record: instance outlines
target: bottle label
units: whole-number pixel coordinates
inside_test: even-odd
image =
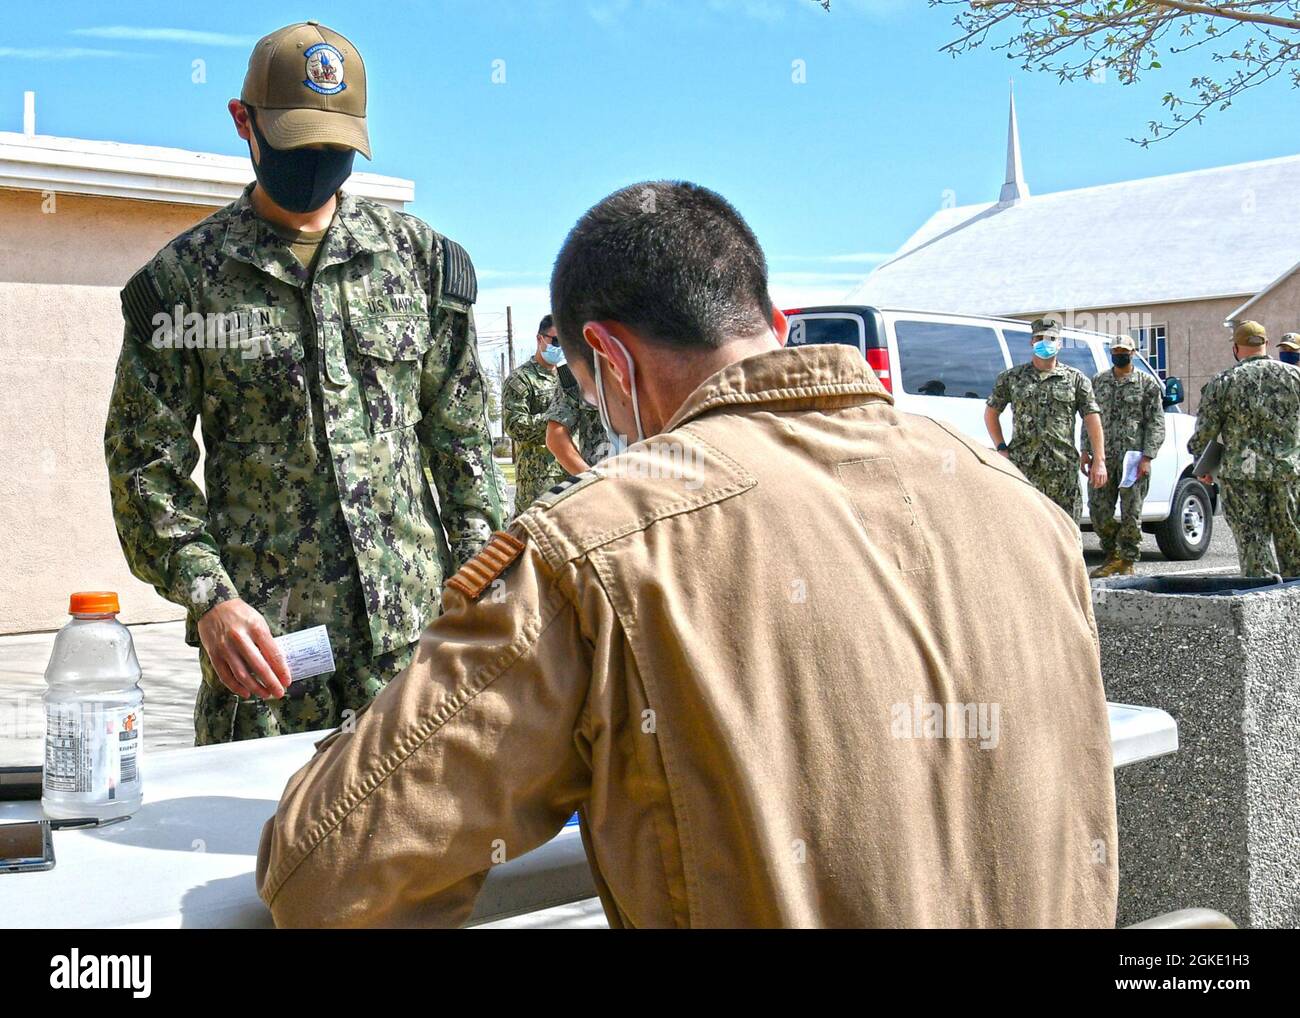
[[[109,801],[138,794],[139,773],[138,763],[141,740],[141,708],[137,707],[85,703],[81,704],[47,704],[46,709],[46,756],[43,781],[46,793],[78,793]]]

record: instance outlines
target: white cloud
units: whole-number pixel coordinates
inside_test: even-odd
[[[156,28],[120,25],[110,25],[73,29],[71,34],[93,38],[155,42],[171,42],[215,46],[249,48],[257,41],[255,37],[188,29],[158,27]]]
[[[892,253],[880,252],[862,252],[841,254],[804,256],[798,255],[775,256],[772,261],[838,264],[875,265],[892,257]]]
[[[9,59],[40,60],[72,60],[91,59],[138,58],[148,55],[122,51],[77,47],[47,47],[25,48],[0,47],[0,58]]]
[[[810,281],[802,282],[773,282],[770,289],[774,303],[782,309],[795,308],[806,308],[821,305],[843,303],[846,295],[861,278],[856,276],[852,283],[841,283],[829,284]]]

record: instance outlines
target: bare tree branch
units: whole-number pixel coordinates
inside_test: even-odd
[[[1143,145],[1171,136],[1191,124],[1202,122],[1209,113],[1227,109],[1243,93],[1283,74],[1294,87],[1300,86],[1300,0],[1225,0],[1216,3],[1187,0],[927,0],[932,7],[956,7],[952,22],[960,34],[942,50],[955,56],[980,47],[1004,52],[1024,69],[1053,72],[1063,81],[1100,78],[1113,72],[1122,84],[1130,84],[1162,68],[1162,54],[1180,56],[1207,46],[1211,65],[1224,69],[1222,75],[1208,71],[1192,76],[1185,93],[1166,92],[1161,101],[1166,118],[1148,123],[1149,137],[1133,140]],[[829,11],[829,0],[815,0]]]

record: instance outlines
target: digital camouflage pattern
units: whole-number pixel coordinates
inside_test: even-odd
[[[338,727],[364,708],[394,678],[410,663],[418,644],[413,643],[373,657],[369,640],[364,634],[367,620],[359,598],[353,608],[354,622],[339,624],[338,633],[361,633],[361,638],[341,640],[331,629],[331,641],[336,667],[334,672],[295,682],[281,699],[242,699],[222,684],[205,650],[200,649],[200,667],[203,678],[194,708],[195,744],[205,745]]]
[[[547,421],[555,421],[567,429],[577,449],[589,466],[606,457],[609,444],[597,409],[584,399],[575,380],[571,386],[564,384],[562,379],[556,388],[546,415]]]
[[[986,404],[999,412],[1011,405],[1013,416],[1013,428],[1008,450],[1011,461],[1035,487],[1072,516],[1077,524],[1081,517],[1081,500],[1079,486],[1079,456],[1075,444],[1074,417],[1099,412],[1090,381],[1082,372],[1058,361],[1050,371],[1040,372],[1031,361],[1003,371],[997,378]]]
[[[1140,558],[1142,508],[1149,485],[1149,475],[1140,479],[1130,488],[1120,489],[1125,453],[1133,449],[1154,460],[1165,438],[1165,423],[1162,386],[1154,377],[1134,367],[1124,376],[1110,368],[1092,378],[1094,396],[1101,412],[1108,480],[1102,489],[1089,487],[1089,515],[1105,556],[1136,562]],[[1081,440],[1083,452],[1094,452],[1085,428]],[[1114,519],[1117,500],[1120,507],[1120,520]]]
[[[556,484],[566,476],[566,472],[546,446],[547,415],[555,389],[559,387],[556,372],[539,365],[534,356],[512,372],[505,383],[503,394],[503,426],[506,433],[515,443],[516,486],[514,503],[516,516],[528,508],[537,496]]]
[[[1218,476],[1223,495],[1224,512],[1237,542],[1241,574],[1251,576],[1277,574],[1300,576],[1300,521],[1294,501],[1300,470],[1300,368],[1276,361],[1262,353],[1244,358],[1209,381],[1202,389],[1196,427],[1188,444],[1189,452],[1198,457],[1215,438],[1224,446]]]
[[[127,561],[135,574],[188,611],[187,641],[198,646],[197,621],[211,606],[238,595],[264,615],[274,635],[325,623],[338,658],[386,655],[407,648],[439,609],[443,578],[472,556],[501,522],[500,479],[492,459],[472,310],[472,270],[463,252],[413,216],[343,193],[311,276],[250,203],[251,184],[241,197],[165,246],[122,292],[127,323],[104,434],[115,522]],[[198,418],[206,456],[204,491],[190,478],[200,452],[192,431]],[[189,313],[195,318],[169,335],[165,320]]]
[[[1254,481],[1220,477],[1220,485],[1223,497],[1224,514],[1233,532],[1238,549],[1240,574],[1244,576],[1260,576],[1279,575],[1290,577],[1300,576],[1300,515],[1297,511],[1294,482],[1278,480]]]
[[[1189,443],[1189,452],[1198,457],[1215,437],[1225,446],[1218,474],[1220,479],[1256,481],[1300,478],[1300,368],[1274,360],[1263,353],[1245,358],[1214,377],[1202,389],[1196,427]]]

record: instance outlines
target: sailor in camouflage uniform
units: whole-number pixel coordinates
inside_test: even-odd
[[[1088,376],[1056,359],[1060,344],[1059,328],[1051,321],[1039,318],[1032,325],[1033,359],[999,374],[987,402],[984,421],[996,449],[1020,469],[1030,483],[1080,523],[1081,505],[1078,475],[1082,458],[1075,447],[1074,420],[1076,413],[1081,416],[1093,448],[1105,448],[1099,410]],[[1108,481],[1104,456],[1091,462],[1091,484],[1098,488]],[[1010,404],[1013,414],[1013,436],[1009,445],[1004,441],[999,414]]]
[[[479,550],[502,520],[499,478],[492,459],[472,310],[476,294],[474,270],[464,250],[414,217],[336,190],[350,172],[354,149],[370,157],[365,127],[365,76],[361,58],[345,37],[312,22],[278,30],[255,47],[241,99],[229,105],[241,137],[253,139],[257,179],[238,199],[166,245],[122,290],[125,332],[104,436],[113,507],[121,544],[133,572],[187,611],[187,642],[199,646],[203,682],[194,709],[198,745],[334,727],[365,705],[408,664],[422,628],[439,612],[442,581]],[[272,636],[325,624],[336,664],[332,673],[292,683]],[[199,420],[206,458],[204,490],[190,478],[200,454],[192,433]]]
[[[514,511],[516,516],[528,508],[536,498],[563,479],[567,473],[547,448],[547,414],[558,383],[557,366],[563,362],[563,356],[551,315],[547,314],[539,325],[535,354],[509,375],[503,389],[503,428],[515,444],[516,481]]]
[[[1233,334],[1235,363],[1203,386],[1195,430],[1189,442],[1189,452],[1198,457],[1215,438],[1224,446],[1217,477],[1222,490],[1225,516],[1236,539],[1242,576],[1300,576],[1300,525],[1292,492],[1300,475],[1300,368],[1268,357],[1266,332],[1261,324],[1247,321],[1238,326]]]
[[[1140,554],[1142,509],[1149,485],[1151,465],[1165,439],[1163,388],[1155,377],[1133,366],[1136,344],[1130,336],[1120,335],[1110,345],[1113,368],[1098,374],[1091,380],[1095,398],[1101,410],[1101,419],[1106,445],[1104,451],[1108,477],[1105,487],[1089,489],[1089,515],[1104,555],[1103,563],[1090,572],[1091,578],[1132,574]],[[1141,451],[1137,481],[1127,489],[1118,487],[1123,478],[1125,456],[1128,451]],[[1090,466],[1094,451],[1085,432],[1082,441],[1084,467]],[[1115,520],[1116,501],[1120,506],[1121,520]]]
[[[579,384],[569,368],[563,365],[556,369],[559,381],[546,416],[548,421],[547,446],[570,478],[575,477],[612,453],[612,449],[606,437],[597,408],[583,398]]]

